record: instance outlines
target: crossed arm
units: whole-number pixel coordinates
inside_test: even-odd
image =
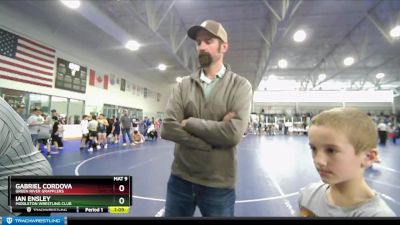
[[[174,90],[168,102],[164,122],[162,127],[161,136],[165,139],[173,141],[191,148],[206,150],[210,150],[215,147],[227,147],[237,145],[240,141],[248,121],[247,122],[250,112],[250,107],[252,96],[251,84],[245,81],[241,86],[241,90],[235,93],[232,111],[227,113],[222,121],[214,121],[191,117],[186,119],[184,117],[181,92],[181,85],[178,85]]]
[[[184,120],[184,109],[182,103],[181,91],[181,87],[178,83],[178,86],[173,90],[171,95],[168,101],[165,113],[165,116],[163,124],[161,128],[161,137],[164,139],[176,142],[187,147],[201,150],[210,151],[212,148],[212,146],[203,140],[189,133],[183,129],[181,125],[181,121]]]

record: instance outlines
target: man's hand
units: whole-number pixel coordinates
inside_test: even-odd
[[[181,126],[184,127],[185,127],[188,120],[189,119],[191,119],[189,118],[187,119],[185,119],[181,121]]]
[[[223,121],[227,123],[236,115],[234,112],[229,112],[224,116]]]

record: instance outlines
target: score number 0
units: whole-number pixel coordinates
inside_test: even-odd
[[[125,186],[123,185],[119,185],[118,189],[120,192],[124,192],[125,188]],[[125,202],[125,201],[124,197],[120,197],[119,200],[119,202],[122,206]]]

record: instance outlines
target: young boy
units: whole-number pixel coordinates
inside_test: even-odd
[[[300,215],[304,217],[368,217],[395,216],[395,214],[375,191],[369,187],[365,180],[363,175],[366,168],[370,167],[377,157],[377,133],[375,125],[371,119],[364,113],[354,108],[336,108],[321,113],[312,119],[309,131],[309,142],[312,153],[314,164],[323,182],[309,185],[301,190],[299,199]]]

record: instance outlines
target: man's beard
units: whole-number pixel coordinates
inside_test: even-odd
[[[202,52],[204,53],[200,53],[198,57],[199,61],[201,67],[204,68],[210,66],[213,61],[213,60],[210,54],[206,52]]]

